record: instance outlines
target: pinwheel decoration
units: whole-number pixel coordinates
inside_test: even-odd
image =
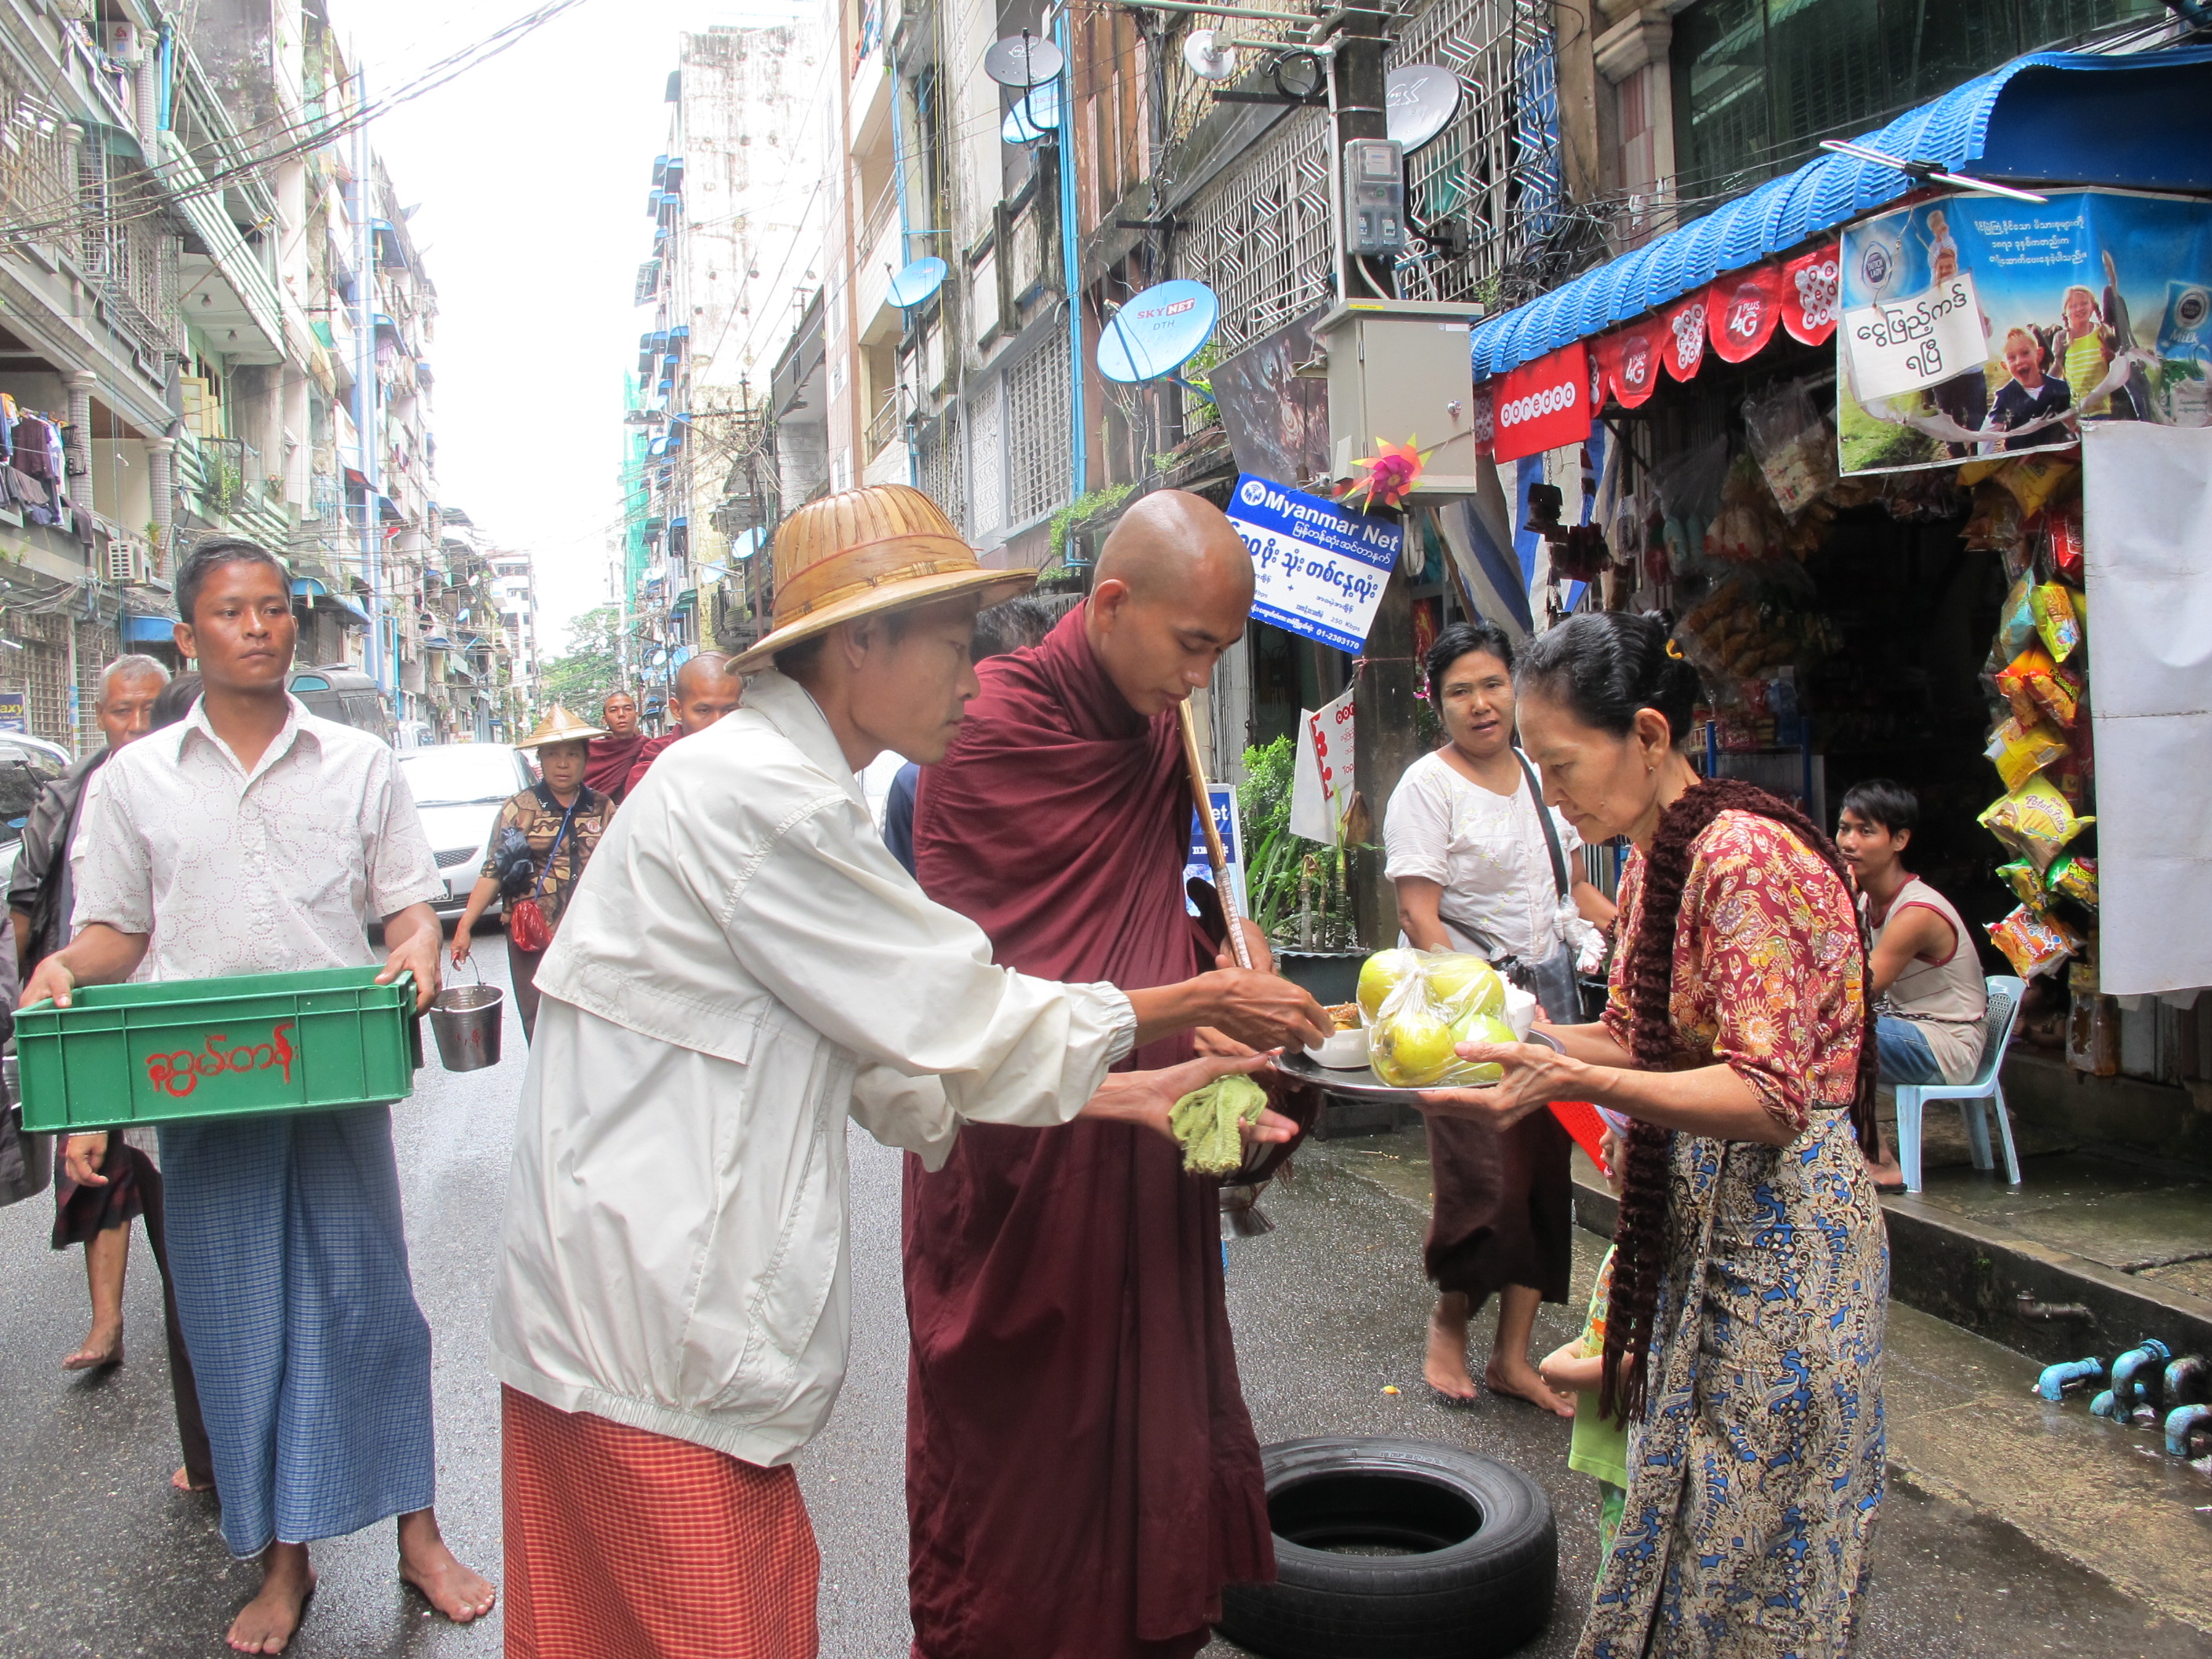
[[[1377,455],[1360,459],[1354,464],[1367,471],[1354,481],[1346,495],[1356,493],[1363,496],[1362,511],[1379,507],[1391,508],[1401,507],[1425,469],[1425,453],[1417,447],[1417,436],[1401,445],[1377,439]]]

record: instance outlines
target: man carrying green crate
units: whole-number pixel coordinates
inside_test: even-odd
[[[314,1583],[307,1546],[397,1515],[401,1577],[449,1619],[466,1623],[489,1610],[495,1590],[445,1547],[435,1520],[428,1328],[411,1290],[388,1106],[169,1122],[160,1130],[171,1267],[212,1449],[225,1538],[235,1555],[262,1557],[265,1580],[227,1634],[238,1652],[282,1653],[296,1630]],[[412,972],[420,1008],[437,989],[441,934],[429,899],[443,887],[394,755],[374,736],[312,716],[285,689],[296,637],[288,571],[276,556],[250,542],[216,538],[191,552],[176,576],[179,648],[198,661],[204,695],[185,720],[134,744],[100,769],[87,793],[73,861],[76,938],[38,966],[21,998],[69,1007],[74,986],[119,982],[145,967],[155,981],[374,965],[366,925],[381,920],[388,953],[379,983]],[[105,1136],[71,1136],[65,1156],[88,1172]]]

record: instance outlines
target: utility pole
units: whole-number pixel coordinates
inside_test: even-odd
[[[355,127],[353,160],[356,271],[355,285],[355,411],[360,471],[364,481],[363,574],[370,587],[370,622],[364,664],[372,680],[392,696],[396,714],[404,718],[395,670],[386,647],[381,522],[379,499],[381,490],[380,428],[380,404],[377,380],[374,319],[375,280],[374,191],[366,122]],[[354,82],[357,110],[367,106],[365,75],[357,69]]]
[[[1401,568],[1390,574],[1355,672],[1354,773],[1373,850],[1357,853],[1351,885],[1361,943],[1373,950],[1396,943],[1398,923],[1395,890],[1385,876],[1379,836],[1389,799],[1419,751],[1417,707],[1422,695],[1420,666],[1413,661],[1413,629],[1410,583]],[[1384,57],[1389,44],[1383,13],[1370,9],[1345,12],[1334,38],[1334,52],[1328,62],[1335,157],[1334,170],[1339,219],[1334,229],[1342,295],[1347,301],[1395,298],[1395,283],[1387,266],[1377,270],[1376,259],[1346,254],[1345,149],[1349,141],[1387,137]],[[1403,526],[1409,542],[1417,539],[1420,526],[1409,518]]]

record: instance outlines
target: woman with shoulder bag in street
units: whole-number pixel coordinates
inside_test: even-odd
[[[472,930],[495,896],[504,895],[507,907],[509,972],[517,1010],[528,1041],[532,1035],[539,1000],[535,982],[538,966],[617,806],[612,798],[586,785],[589,740],[602,734],[556,703],[517,749],[537,750],[541,781],[506,802],[490,837],[487,859],[454,932],[450,953],[456,966],[471,957]]]
[[[1510,1126],[1558,1099],[1589,1100],[1631,1118],[1600,1407],[1632,1427],[1625,1513],[1601,1569],[1577,1659],[1833,1659],[1848,1650],[1885,1480],[1881,1387],[1888,1273],[1886,1228],[1861,1151],[1873,1146],[1875,1066],[1867,951],[1845,869],[1832,843],[1796,807],[1738,780],[1700,780],[1683,753],[1699,682],[1657,619],[1611,613],[1574,617],[1529,646],[1519,671],[1522,730],[1550,800],[1586,839],[1627,835],[1634,848],[1621,884],[1620,945],[1601,1021],[1546,1029],[1565,1052],[1532,1043],[1461,1045],[1463,1058],[1504,1066],[1499,1085],[1425,1095],[1424,1108]]]
[[[1582,843],[1565,820],[1545,809],[1514,739],[1513,650],[1508,637],[1492,623],[1448,626],[1425,656],[1428,693],[1446,731],[1445,744],[1407,768],[1386,811],[1387,873],[1395,886],[1405,940],[1417,949],[1476,953],[1510,972],[1555,1018],[1578,1020],[1575,936],[1612,920],[1613,904],[1590,883],[1573,878],[1569,859]],[[1520,1397],[1562,1416],[1574,1407],[1543,1383],[1528,1356],[1538,1304],[1568,1299],[1571,1262],[1570,1139],[1548,1112],[1501,1131],[1482,1122],[1437,1118],[1428,1126],[1435,1197],[1424,1266],[1440,1292],[1428,1328],[1425,1380],[1448,1400],[1471,1401],[1478,1395],[1465,1357],[1470,1320],[1493,1292],[1500,1298],[1497,1334],[1483,1382],[1492,1392]]]

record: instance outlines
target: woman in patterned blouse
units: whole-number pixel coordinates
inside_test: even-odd
[[[1603,1564],[1577,1659],[1834,1656],[1847,1650],[1884,1481],[1881,1370],[1889,1273],[1885,1228],[1860,1151],[1872,1143],[1874,1065],[1866,953],[1849,886],[1833,846],[1797,809],[1737,781],[1700,781],[1682,753],[1698,682],[1657,620],[1613,613],[1576,617],[1536,640],[1520,665],[1520,720],[1527,750],[1541,769],[1546,794],[1587,842],[1625,834],[1635,847],[1620,890],[1620,938],[1609,1004],[1599,1024],[1548,1028],[1565,1052],[1531,1044],[1463,1045],[1462,1054],[1505,1066],[1498,1086],[1425,1096],[1429,1109],[1508,1123],[1554,1099],[1591,1100],[1632,1117],[1601,1407],[1630,1424],[1629,1486],[1621,1524]]]
[[[542,781],[507,801],[489,838],[487,860],[455,929],[450,951],[456,965],[471,955],[471,931],[495,896],[504,892],[509,902],[534,896],[550,928],[557,931],[561,916],[616,809],[613,799],[585,785],[589,738],[600,734],[556,704],[531,736],[514,746],[537,751]],[[507,952],[511,984],[527,1041],[532,1036],[539,1000],[534,978],[544,951],[524,951],[510,937]]]

